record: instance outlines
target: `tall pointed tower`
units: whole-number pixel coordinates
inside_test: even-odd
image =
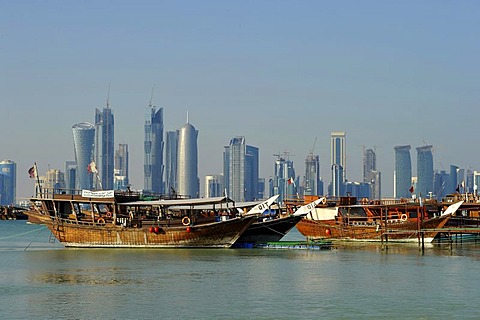
[[[164,194],[163,171],[164,171],[163,156],[164,145],[163,136],[163,108],[158,109],[150,103],[145,122],[144,160],[144,189],[149,192],[153,192],[155,194]]]

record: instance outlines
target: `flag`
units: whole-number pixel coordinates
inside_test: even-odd
[[[457,185],[456,190],[456,192],[459,192],[460,191],[460,187],[461,186]]]
[[[35,166],[32,166],[28,171],[29,177],[31,178],[35,178],[37,174],[36,175],[36,171]]]
[[[410,193],[413,193],[414,192],[414,188],[412,185],[409,190]]]
[[[98,173],[98,171],[96,167],[96,163],[95,165],[94,161],[93,161],[88,165],[87,170],[90,173]]]
[[[294,180],[292,176],[289,180],[288,178],[288,184],[290,184],[294,183]]]

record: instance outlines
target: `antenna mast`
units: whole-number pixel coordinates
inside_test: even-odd
[[[109,102],[110,88],[110,82],[108,85],[108,89],[106,103],[106,108],[109,108],[109,104],[110,106]]]
[[[317,137],[315,137],[315,138],[312,149],[311,149],[310,153],[313,155],[314,150],[316,145],[317,139]]]
[[[155,86],[152,86],[151,95],[149,103],[149,107],[153,107],[152,103],[154,91]]]

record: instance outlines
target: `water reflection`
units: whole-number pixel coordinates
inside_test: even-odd
[[[428,245],[423,253],[416,244],[391,244],[387,247],[374,243],[336,243],[331,250],[320,251],[277,249],[147,249],[143,250],[121,249],[66,249],[18,250],[1,252],[0,296],[2,303],[0,318],[10,318],[12,314],[21,319],[29,318],[52,319],[62,318],[77,319],[183,318],[202,319],[244,319],[353,318],[360,319],[383,318],[439,318],[478,317],[476,305],[467,301],[478,295],[477,285],[480,280],[480,245]],[[29,238],[20,241],[30,243]]]

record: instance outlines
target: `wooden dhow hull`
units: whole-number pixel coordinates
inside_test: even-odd
[[[254,221],[255,216],[250,216],[194,226],[159,226],[157,232],[153,232],[147,227],[125,227],[121,225],[92,223],[51,217],[32,212],[27,213],[44,223],[58,240],[67,247],[90,248],[229,248]]]
[[[451,216],[445,216],[430,219],[419,224],[417,220],[397,221],[386,224],[366,224],[368,223],[348,224],[340,223],[335,220],[314,220],[305,218],[298,222],[296,227],[300,233],[309,239],[351,240],[355,241],[380,241],[384,240],[400,242],[407,242],[418,241],[422,235],[425,242],[431,242]]]

